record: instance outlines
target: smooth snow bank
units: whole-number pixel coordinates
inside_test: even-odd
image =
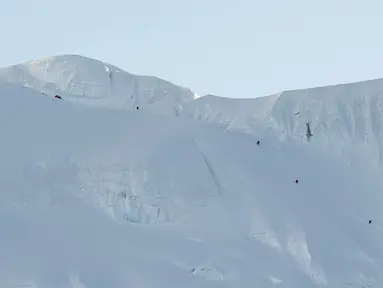
[[[380,170],[374,165],[353,164],[301,139],[288,138],[278,142],[262,129],[255,131],[255,136],[218,125],[175,116],[157,115],[143,111],[120,111],[80,105],[46,96],[29,89],[9,84],[0,84],[0,228],[0,287],[84,287],[88,288],[123,287],[306,287],[383,287],[383,213],[381,208],[383,181]]]
[[[51,95],[59,94],[67,100],[93,105],[122,109],[133,110],[138,106],[142,109],[147,109],[159,112],[175,113],[178,106],[184,103],[195,99],[195,94],[190,90],[173,84],[164,80],[151,76],[143,76],[131,74],[119,68],[104,62],[81,56],[75,55],[61,55],[32,61],[0,69],[0,80],[17,84]]]

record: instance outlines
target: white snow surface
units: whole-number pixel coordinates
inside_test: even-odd
[[[77,55],[62,55],[32,61],[0,69],[0,80],[18,84],[48,94],[56,95],[57,94],[63,97],[67,100],[85,104],[131,110],[137,107],[166,112],[175,111],[180,104],[195,99],[196,95],[191,90],[173,84],[169,82],[156,77],[148,76],[134,75],[107,63]]]
[[[383,81],[379,80],[287,92],[257,99],[229,99],[210,95],[199,97],[189,90],[155,78],[131,75],[111,65],[79,56],[61,56],[0,69],[0,166],[0,287],[78,288],[167,287],[272,287],[295,288],[320,287],[383,287],[383,234],[382,119]],[[111,93],[100,75],[111,71],[125,75]],[[170,93],[154,92],[155,103],[147,103],[146,89],[159,89],[165,85]],[[137,110],[131,105],[128,91],[133,91],[132,85],[139,85],[133,97],[144,109]],[[84,92],[83,97],[62,87],[75,81]],[[313,136],[309,143],[305,136],[306,122],[310,123]],[[60,88],[62,100],[53,98]]]

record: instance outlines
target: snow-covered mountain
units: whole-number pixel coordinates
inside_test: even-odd
[[[61,93],[63,100],[55,99],[56,88],[63,84],[60,65],[78,67],[75,63],[60,64],[60,57],[52,59],[55,69],[46,71],[43,77],[31,76],[26,64],[0,70],[0,185],[0,287],[102,288],[107,287],[282,287],[286,288],[321,287],[383,287],[383,212],[381,208],[383,183],[381,162],[382,116],[383,80],[378,80],[319,88],[285,92],[257,99],[229,99],[209,95],[194,100],[194,92],[160,80],[157,88],[167,84],[173,95],[155,94],[157,107],[149,105],[139,110],[126,106],[124,88],[130,91],[132,82],[123,80],[112,94],[102,94],[109,86],[103,82],[89,84],[101,62],[79,57],[86,64],[70,76],[94,91],[79,101],[75,94]],[[151,78],[141,78],[142,91],[151,86]],[[137,92],[134,97],[141,103],[147,94]],[[306,137],[308,121],[313,135],[310,142]],[[120,102],[108,101],[117,95]],[[123,71],[106,63],[110,69]]]
[[[367,158],[376,165],[383,165],[383,79],[362,82],[292,91],[287,91],[266,97],[251,99],[232,99],[208,95],[187,103],[183,113],[189,117],[222,124],[231,129],[238,129],[252,134],[257,133],[262,133],[274,138],[279,141],[295,140],[300,141],[306,137],[307,123],[309,123],[311,131],[316,140],[310,144],[326,152],[353,158],[358,154]]]
[[[51,96],[58,94],[67,100],[82,104],[127,110],[139,109],[164,114],[182,116],[220,124],[229,129],[236,129],[253,134],[260,131],[281,140],[290,138],[301,139],[305,137],[306,126],[309,122],[316,139],[315,144],[338,154],[354,154],[368,145],[366,152],[377,165],[383,164],[382,122],[383,80],[381,79],[356,83],[284,92],[269,96],[251,99],[232,99],[208,95],[197,99],[196,94],[191,90],[178,86],[156,77],[133,75],[113,65],[78,55],[63,55],[33,61],[0,69],[0,81],[21,85]]]
[[[132,110],[138,108],[155,110],[158,112],[172,112],[176,110],[178,106],[195,98],[195,94],[190,90],[173,84],[169,82],[156,77],[135,75],[129,73],[110,64],[85,57],[76,55],[62,55],[33,61],[0,69],[0,80],[17,84],[51,95],[59,94],[67,100],[94,105],[122,109]]]

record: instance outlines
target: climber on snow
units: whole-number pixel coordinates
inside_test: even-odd
[[[260,141],[257,141],[257,145],[259,146],[260,145]]]
[[[297,180],[295,180],[295,182],[297,185],[299,181]]]
[[[306,123],[307,129],[306,133],[307,141],[310,141],[313,136],[312,131],[311,133],[310,123],[308,122]]]
[[[62,99],[62,97],[58,95],[56,95],[55,98],[60,99]]]

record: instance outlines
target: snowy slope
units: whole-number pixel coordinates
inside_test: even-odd
[[[179,105],[189,101],[195,99],[195,95],[191,90],[178,86],[156,77],[134,75],[107,63],[81,56],[75,55],[62,55],[31,61],[25,63],[0,69],[0,80],[17,84],[51,95],[58,94],[67,100],[93,105],[130,110],[134,109],[138,106],[143,109],[155,110],[159,112],[175,112]]]
[[[67,101],[88,105],[127,110],[134,110],[138,107],[143,110],[159,114],[175,115],[192,119],[206,121],[222,125],[227,129],[240,130],[255,136],[261,133],[279,142],[287,139],[304,140],[306,131],[306,124],[310,123],[315,140],[312,144],[328,153],[330,151],[338,156],[356,158],[361,148],[365,151],[359,161],[367,161],[379,166],[383,164],[383,128],[382,124],[383,80],[381,79],[356,83],[283,92],[270,96],[251,99],[231,99],[209,95],[199,98],[190,90],[151,76],[140,76],[131,74],[107,63],[76,55],[62,55],[29,62],[0,69],[0,80],[30,88],[51,97],[58,93]]]
[[[108,64],[107,68],[119,75],[126,75],[114,86],[108,84],[104,63],[77,56],[63,56],[6,68],[0,72],[0,105],[0,287],[63,287],[67,288],[142,287],[268,287],[300,288],[307,287],[383,287],[383,234],[381,146],[382,136],[382,80],[286,92],[257,99],[229,99],[209,95],[196,99],[191,91],[157,79],[132,75]],[[150,97],[145,91],[165,86],[170,92],[166,95],[155,93],[155,103],[145,104]],[[305,138],[306,122],[310,122],[314,136],[309,143]],[[79,85],[83,94],[64,88]],[[63,100],[53,98],[57,88],[62,92]],[[135,92],[132,100],[125,94],[127,90]],[[140,101],[140,111],[135,110],[134,101]]]
[[[277,141],[295,140],[300,142],[306,138],[307,123],[309,123],[315,139],[311,144],[327,153],[331,153],[351,159],[358,158],[358,161],[365,161],[381,166],[383,161],[383,79],[331,86],[284,92],[266,97],[251,99],[234,99],[212,96],[206,96],[187,103],[183,110],[183,114],[190,118],[221,124],[227,128],[243,131],[250,134],[260,134],[267,135]]]
[[[0,81],[17,84],[43,93],[51,97],[58,93],[66,100],[89,105],[127,110],[134,110],[138,107],[143,110],[159,114],[175,115],[192,119],[206,121],[222,125],[227,129],[239,130],[254,135],[261,133],[279,142],[287,139],[304,140],[306,131],[306,124],[310,123],[311,129],[315,137],[314,145],[323,150],[341,156],[355,158],[360,149],[365,149],[360,161],[372,162],[376,165],[383,165],[382,121],[383,93],[383,79],[355,83],[283,92],[270,96],[251,99],[232,99],[209,95],[199,98],[190,90],[154,77],[133,75],[107,63],[76,55],[62,55],[28,62],[0,69]]]
[[[0,170],[0,225],[2,229],[0,240],[0,287],[85,287],[89,288],[122,287],[381,287],[383,283],[383,213],[381,208],[383,181],[378,166],[351,166],[342,158],[336,158],[301,139],[288,138],[276,142],[260,129],[257,137],[213,123],[172,116],[158,115],[144,111],[118,111],[96,107],[90,107],[48,97],[32,90],[11,84],[0,84]]]

